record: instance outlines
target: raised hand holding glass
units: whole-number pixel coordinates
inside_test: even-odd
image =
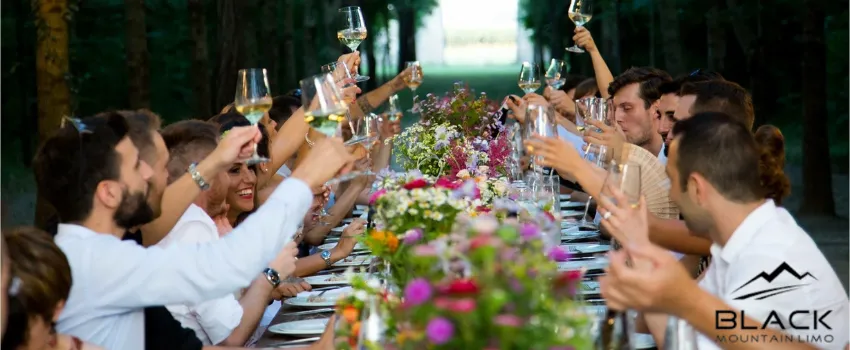
[[[237,84],[234,105],[235,109],[247,119],[252,125],[256,125],[271,108],[273,101],[269,91],[267,73],[265,69],[243,69],[238,71]],[[257,145],[254,143],[254,152],[251,158],[246,161],[247,164],[255,164],[268,162],[268,158],[260,157],[257,152]]]
[[[571,21],[578,27],[583,27],[592,17],[592,0],[571,0],[568,10],[568,15]],[[583,53],[586,51],[574,44],[574,46],[566,48],[567,51],[575,53]]]
[[[354,6],[339,8],[340,28],[337,33],[337,38],[341,43],[349,48],[352,52],[356,51],[362,41],[366,39],[368,34],[362,12],[360,7]],[[356,72],[356,67],[349,67],[355,69],[354,73],[354,77],[357,82],[361,82],[369,80],[369,76],[361,76]]]
[[[556,58],[552,58],[549,66],[546,72],[545,77],[547,85],[555,89],[559,89],[565,82],[566,78],[565,69],[566,65],[564,61]]]

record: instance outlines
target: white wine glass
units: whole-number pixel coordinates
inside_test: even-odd
[[[582,133],[586,132],[587,125],[586,120],[591,119],[599,99],[595,97],[587,97],[575,100],[576,108],[576,126],[578,131]]]
[[[566,66],[565,62],[560,59],[552,58],[549,66],[546,72],[545,77],[547,85],[556,90],[565,84],[566,76],[565,72]]]
[[[395,95],[390,96],[388,100],[388,108],[385,114],[387,118],[390,122],[397,122],[402,118],[403,114],[401,107],[398,100],[399,99],[398,95],[394,94]]]
[[[518,80],[518,86],[523,92],[527,94],[535,91],[541,87],[540,67],[537,63],[523,62],[522,65]]]
[[[360,7],[354,6],[340,8],[338,11],[340,20],[340,28],[337,33],[337,37],[339,41],[353,52],[355,52],[363,40],[367,39],[367,30]],[[354,69],[354,77],[357,82],[361,82],[369,80],[369,76],[361,76],[356,70],[357,67],[348,67]]]
[[[526,118],[525,133],[526,140],[529,140],[533,137],[542,137],[544,138],[557,137],[557,133],[554,109],[550,106],[546,106],[534,104],[528,104],[525,113]],[[534,157],[531,159],[532,165],[532,169],[536,172],[542,174],[544,169],[538,164],[542,161],[542,157]],[[531,147],[527,151],[532,152]]]
[[[582,27],[592,19],[592,0],[571,0],[568,10],[568,15],[571,21],[578,27]],[[566,48],[566,51],[577,53],[582,53],[586,52],[575,44],[571,47]]]
[[[406,70],[409,70],[408,74],[405,74],[402,78],[406,85],[411,91],[413,95],[413,106],[410,111],[411,112],[415,111],[415,106],[417,102],[418,96],[416,94],[416,90],[422,83],[424,78],[421,65],[420,65],[419,61],[409,61],[405,63],[406,67]]]
[[[345,62],[339,61],[337,62],[333,62],[322,66],[321,69],[322,74],[331,74],[336,82],[340,84],[343,89],[350,87],[356,84],[356,79],[351,75],[351,71]]]
[[[247,119],[252,125],[256,125],[271,108],[273,100],[269,91],[269,87],[266,69],[243,69],[238,71],[236,91],[234,102],[235,109]],[[245,163],[250,165],[267,162],[270,160],[257,154],[257,145],[255,142],[253,155]]]
[[[640,165],[632,163],[626,163],[622,164],[612,164],[610,168],[602,189],[601,195],[617,206],[617,202],[612,192],[612,189],[618,189],[626,198],[630,207],[636,208],[639,204],[641,193],[641,169]],[[612,239],[612,245],[616,250],[619,246],[619,244]]]
[[[305,113],[305,121],[315,130],[329,137],[333,137],[337,135],[340,123],[346,119],[344,115],[347,111],[348,107],[343,98],[340,90],[331,74],[320,74],[301,80],[300,83],[302,94],[302,105],[307,107]]]

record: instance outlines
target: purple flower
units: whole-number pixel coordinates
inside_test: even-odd
[[[559,262],[561,262],[569,260],[571,256],[569,252],[559,246],[558,246],[551,248],[547,255],[552,260]]]
[[[520,227],[520,234],[523,239],[528,240],[533,239],[539,237],[540,232],[539,231],[537,226],[532,224],[526,224],[528,223],[524,224]]]
[[[438,345],[448,342],[454,336],[454,328],[452,323],[448,320],[442,317],[438,317],[431,320],[426,327],[426,334],[428,338],[433,344]]]
[[[404,290],[405,302],[406,303],[414,306],[422,304],[428,301],[432,294],[432,289],[430,283],[426,280],[422,278],[418,278],[411,281]]]
[[[417,228],[416,229],[412,229],[407,231],[404,236],[403,242],[408,245],[414,244],[415,243],[420,240],[423,236],[423,232],[421,229]]]

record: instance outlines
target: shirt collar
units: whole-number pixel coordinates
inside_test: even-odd
[[[744,250],[761,227],[770,221],[775,220],[777,215],[777,208],[772,200],[766,200],[763,204],[750,213],[736,229],[723,248],[715,242],[710,249],[713,256],[718,256],[723,260],[728,263],[734,260],[740,252]]]
[[[57,235],[67,235],[76,236],[81,238],[85,238],[93,236],[97,234],[96,232],[86,227],[80,225],[74,224],[58,224]]]

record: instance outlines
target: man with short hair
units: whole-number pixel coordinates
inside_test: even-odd
[[[703,112],[720,112],[728,115],[744,125],[748,130],[752,130],[754,123],[754,110],[751,95],[746,89],[733,82],[722,80],[683,84],[679,92],[680,98],[678,102],[674,117],[677,122],[688,118],[693,115]]]
[[[659,160],[666,164],[666,158],[669,147],[669,143],[672,139],[671,131],[676,120],[674,116],[679,100],[679,93],[682,86],[686,84],[717,80],[721,81],[725,80],[719,73],[707,70],[698,69],[689,75],[678,78],[672,81],[661,85],[659,89],[662,95],[659,102],[659,112],[658,116],[659,122],[659,127],[658,131],[665,143],[665,150],[662,155],[659,155]]]
[[[230,235],[218,241],[203,245],[180,245],[164,250],[158,247],[146,248],[119,240],[128,228],[143,225],[153,219],[153,211],[146,201],[152,171],[150,165],[140,159],[138,150],[127,135],[129,129],[125,118],[117,113],[110,113],[64,126],[40,148],[33,163],[38,190],[56,208],[61,223],[55,240],[68,258],[75,282],[64,310],[57,324],[57,330],[79,337],[110,349],[144,349],[144,306],[199,302],[226,294],[245,286],[276,256],[290,239],[312,200],[310,188],[325,182],[352,162],[340,140],[331,139],[316,146],[309,160],[289,180],[285,181],[263,206]],[[250,155],[259,135],[255,126],[233,129],[222,141],[222,159],[230,163]],[[206,181],[193,166],[188,171],[197,185],[203,189],[207,187]],[[266,268],[269,283],[280,281],[280,273]],[[294,258],[294,245],[288,248]],[[294,269],[294,261],[286,269]]]
[[[721,113],[700,113],[676,123],[667,170],[671,180],[670,196],[682,211],[687,227],[696,235],[710,239],[713,261],[700,282],[684,279],[645,282],[643,286],[620,282],[618,274],[602,278],[603,294],[616,308],[633,308],[645,311],[659,311],[685,319],[706,335],[699,337],[699,349],[715,349],[721,336],[728,342],[743,332],[742,318],[746,315],[760,322],[747,327],[769,326],[782,329],[793,337],[792,342],[808,342],[828,349],[840,349],[848,343],[848,311],[847,294],[829,263],[811,238],[786,210],[765,199],[767,191],[760,178],[759,164],[760,150],[750,131],[740,119]],[[650,229],[640,211],[617,205],[606,215],[611,223],[618,222],[621,229],[637,243],[645,243]],[[718,297],[732,308],[708,310],[702,304],[704,292]],[[654,266],[635,261],[636,266]],[[768,338],[758,342],[777,342]],[[725,347],[733,344],[719,344]]]
[[[672,80],[669,74],[659,69],[648,67],[633,67],[616,77],[607,90],[612,97],[614,109],[614,117],[628,142],[645,149],[656,156],[662,153],[663,141],[658,133],[657,116],[661,94],[659,87],[663,84]]]

